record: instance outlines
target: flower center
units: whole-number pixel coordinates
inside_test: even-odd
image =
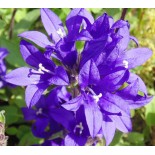
[[[81,135],[84,129],[83,124],[82,126],[82,122],[81,122],[77,125],[76,126],[74,130],[75,133],[77,128],[80,129],[79,134]]]
[[[60,36],[62,39],[64,36],[64,34],[60,28],[57,30],[57,32]]]
[[[39,72],[44,74],[44,72],[51,73],[51,71],[45,68],[42,64],[41,62],[39,65],[39,69],[38,70]]]
[[[124,60],[123,61],[124,67],[127,68],[128,68],[128,61]]]
[[[102,93],[98,94],[100,95],[93,95],[94,100],[95,98],[96,104],[102,96]]]
[[[42,114],[42,108],[39,108],[37,112],[36,113],[37,115]]]

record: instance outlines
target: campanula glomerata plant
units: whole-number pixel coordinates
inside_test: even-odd
[[[139,108],[145,105],[151,101],[153,97],[147,95],[147,90],[145,85],[141,78],[132,72],[132,69],[143,64],[151,57],[152,51],[145,47],[139,47],[137,39],[130,35],[130,25],[128,21],[122,20],[116,21],[105,13],[96,19],[85,9],[73,9],[66,18],[66,27],[55,13],[48,9],[41,9],[41,19],[47,34],[44,34],[38,31],[30,31],[24,32],[18,35],[21,39],[20,44],[20,51],[24,61],[31,67],[22,67],[14,70],[7,74],[4,78],[6,82],[19,86],[26,86],[25,95],[25,100],[27,107],[22,108],[23,113],[26,120],[34,120],[32,127],[32,133],[37,137],[46,139],[42,145],[74,146],[95,145],[104,137],[107,146],[112,142],[116,130],[126,133],[132,131],[132,126],[130,110]],[[82,41],[84,44],[82,52],[77,49],[76,44],[77,41]],[[135,42],[135,48],[129,48],[129,42]]]

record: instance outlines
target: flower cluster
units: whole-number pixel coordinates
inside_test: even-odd
[[[2,88],[5,84],[4,78],[3,78],[6,74],[6,68],[5,64],[4,59],[8,54],[8,53],[7,49],[3,48],[0,48],[0,88]]]
[[[131,36],[129,31],[130,27],[129,22],[122,20],[115,21],[105,13],[95,20],[91,14],[86,9],[73,9],[66,18],[66,28],[60,20],[50,9],[41,9],[41,19],[48,36],[38,31],[28,31],[18,35],[22,38],[20,45],[20,50],[23,58],[30,67],[22,67],[14,70],[5,76],[5,80],[9,83],[21,86],[26,86],[25,96],[25,100],[28,108],[23,108],[22,110],[26,120],[36,120],[32,126],[32,131],[35,136],[46,139],[43,145],[73,145],[71,146],[95,145],[104,137],[107,146],[110,144],[115,134],[116,129],[126,133],[132,131],[132,125],[130,115],[130,110],[142,107],[151,101],[152,97],[148,96],[146,86],[139,76],[131,72],[131,69],[141,65],[152,56],[152,52],[150,49],[137,47],[129,50],[129,42],[134,41],[138,47],[138,41],[135,37]],[[83,51],[80,53],[76,47],[76,41],[84,41]],[[26,41],[25,39],[32,42],[41,48],[45,52],[41,52],[36,46]]]

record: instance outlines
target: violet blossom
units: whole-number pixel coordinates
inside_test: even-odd
[[[4,77],[6,74],[6,67],[4,59],[8,54],[8,50],[5,48],[0,48],[0,88],[2,88],[6,83],[4,79]]]

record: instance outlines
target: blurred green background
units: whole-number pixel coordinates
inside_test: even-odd
[[[18,67],[24,66],[26,65],[22,58],[20,54],[19,47],[19,38],[16,36],[23,31],[34,30],[45,32],[40,17],[40,9],[0,9],[0,47],[6,47],[10,53],[6,59],[7,66],[9,71]],[[33,136],[31,132],[31,123],[24,121],[23,116],[20,108],[25,106],[24,95],[24,88],[21,87],[11,88],[6,88],[0,89],[0,111],[5,109],[6,123],[6,135],[9,135],[8,145],[20,145],[18,146],[38,144],[42,143],[42,139],[39,139]],[[153,57],[142,66],[138,67],[133,71],[141,77],[147,85],[149,95],[155,95],[155,9],[128,9],[124,20],[128,20],[130,24],[130,29],[131,35],[135,36],[139,41],[140,46],[145,47],[149,47],[153,52]],[[113,141],[110,145],[131,146],[136,146],[155,145],[155,97],[151,103],[144,107],[140,109],[131,111],[133,126],[133,131],[128,134],[122,134],[121,132],[117,132]],[[120,19],[122,13],[122,9],[115,9],[90,8],[88,9],[96,19],[101,14],[106,12],[110,15],[116,20]],[[62,20],[65,24],[65,19],[71,9],[67,8],[62,9],[52,9]],[[77,44],[78,48],[82,48],[80,44]],[[131,44],[130,46],[136,46]]]

